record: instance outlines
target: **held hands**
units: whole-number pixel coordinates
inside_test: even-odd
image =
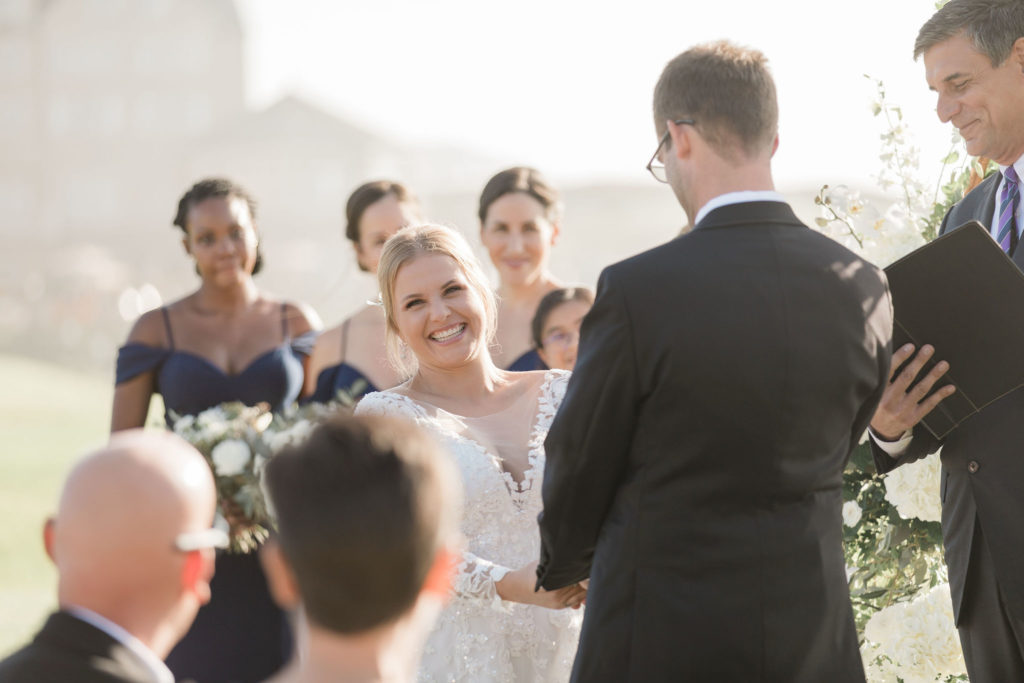
[[[578,609],[585,602],[587,591],[581,584],[576,584],[551,591],[541,590],[535,591],[537,561],[535,561],[519,569],[511,571],[495,584],[498,595],[504,600],[526,604],[533,604],[552,609],[563,609],[567,607]]]
[[[948,362],[940,361],[912,388],[908,389],[925,364],[935,354],[932,345],[924,345],[903,371],[894,377],[897,369],[914,354],[915,349],[912,344],[906,344],[893,354],[891,363],[890,380],[870,424],[871,428],[878,437],[887,441],[897,441],[902,434],[913,427],[943,400],[956,391],[952,385],[947,385],[922,401],[949,368]]]

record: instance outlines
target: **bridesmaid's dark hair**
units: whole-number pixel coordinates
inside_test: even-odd
[[[183,195],[179,201],[173,224],[181,229],[187,235],[186,221],[188,213],[192,207],[207,199],[215,197],[236,197],[246,201],[254,225],[256,220],[256,212],[257,204],[253,197],[242,187],[225,178],[206,178],[196,183]],[[257,243],[256,260],[252,274],[254,275],[262,270],[263,260],[261,247]]]
[[[360,239],[360,222],[363,215],[369,207],[389,195],[393,196],[402,204],[408,204],[418,209],[418,199],[402,184],[396,181],[378,180],[365,183],[352,192],[347,201],[345,235],[357,247]],[[368,271],[360,262],[358,267],[364,271]]]
[[[493,203],[506,194],[518,192],[528,195],[540,203],[544,210],[544,217],[553,224],[559,220],[561,213],[561,202],[559,192],[535,169],[528,167],[514,167],[499,172],[488,181],[480,195],[478,213],[481,226],[485,223],[488,210]]]

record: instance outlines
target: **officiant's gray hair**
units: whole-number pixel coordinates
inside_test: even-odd
[[[399,269],[407,262],[424,254],[440,254],[452,258],[460,268],[465,276],[468,284],[482,300],[485,316],[483,333],[488,347],[493,343],[497,326],[497,301],[483,268],[465,238],[453,229],[435,224],[424,224],[402,228],[386,242],[382,250],[377,272],[381,298],[386,317],[386,341],[388,358],[398,371],[406,376],[411,376],[415,371],[415,361],[401,343],[395,319],[394,285]]]
[[[659,136],[664,134],[666,121],[690,118],[696,122],[695,126],[706,141],[722,156],[733,159],[739,152],[751,157],[756,156],[773,143],[778,131],[778,108],[775,84],[767,65],[767,58],[759,51],[738,46],[725,40],[693,47],[674,58],[666,65],[655,88],[653,106],[656,130]]]
[[[936,45],[961,34],[970,41],[976,50],[989,58],[993,67],[998,67],[1007,59],[1016,40],[1024,36],[1024,3],[1019,0],[952,0],[936,11],[920,29],[914,47],[914,60]]]

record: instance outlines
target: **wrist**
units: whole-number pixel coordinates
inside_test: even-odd
[[[906,436],[909,430],[899,430],[892,434],[887,430],[883,430],[871,425],[870,429],[871,433],[877,440],[892,443],[899,441]]]

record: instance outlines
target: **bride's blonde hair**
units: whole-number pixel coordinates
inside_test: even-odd
[[[381,299],[386,316],[386,342],[388,358],[398,371],[408,377],[416,372],[416,362],[403,347],[395,321],[394,283],[400,268],[408,262],[422,255],[435,254],[448,256],[456,262],[470,286],[481,299],[484,310],[484,336],[488,349],[493,342],[497,325],[497,306],[496,299],[483,270],[467,241],[457,232],[444,226],[433,224],[424,224],[402,228],[386,242],[381,253],[377,273]]]

